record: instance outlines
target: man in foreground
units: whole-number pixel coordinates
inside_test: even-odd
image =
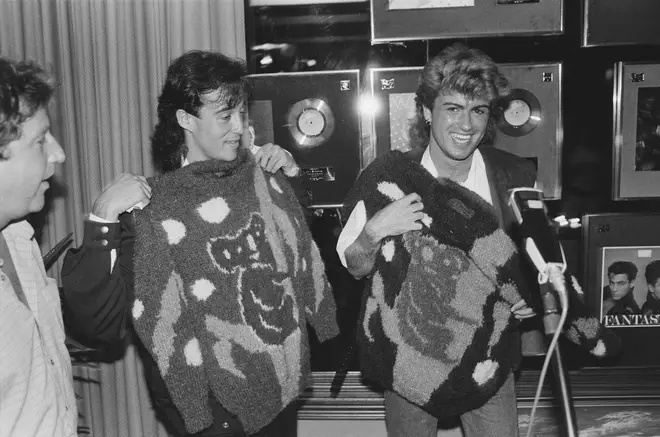
[[[65,161],[65,153],[50,132],[50,121],[47,108],[54,92],[52,80],[38,65],[0,58],[0,405],[0,436],[43,437],[73,437],[77,435],[77,412],[70,359],[66,346],[57,282],[46,275],[39,247],[34,239],[34,229],[26,220],[27,215],[40,211],[44,206],[44,193],[49,188],[48,179],[54,174],[54,165]]]

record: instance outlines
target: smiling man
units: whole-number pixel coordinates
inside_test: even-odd
[[[25,219],[30,214],[40,211],[44,206],[44,195],[49,186],[48,179],[54,174],[54,165],[65,161],[64,151],[50,132],[50,121],[47,108],[54,91],[51,78],[39,67],[31,63],[15,62],[0,57],[0,364],[0,436],[51,437],[76,437],[77,411],[74,393],[70,359],[64,341],[65,337],[57,283],[46,275],[39,248],[33,238],[34,230]]]
[[[507,437],[518,436],[515,387],[512,372],[520,359],[520,342],[515,320],[535,315],[522,296],[529,296],[522,280],[515,245],[508,235],[515,221],[507,209],[508,189],[534,186],[536,172],[532,163],[492,147],[495,123],[490,114],[495,101],[509,92],[508,82],[493,61],[482,52],[455,44],[431,59],[421,73],[416,94],[416,116],[410,130],[412,150],[405,154],[395,151],[377,159],[361,175],[345,203],[349,217],[336,247],[343,264],[357,278],[367,277],[367,298],[364,302],[358,340],[363,376],[384,389],[388,436],[435,436],[439,418],[460,416],[466,437],[486,436]]]

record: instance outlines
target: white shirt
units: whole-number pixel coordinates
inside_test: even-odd
[[[352,211],[338,239],[336,249],[342,264],[346,267],[345,250],[357,239],[365,225],[367,220],[365,205],[363,201],[359,201]],[[474,153],[467,179],[460,185],[474,192],[492,205],[491,193],[486,171],[486,167],[482,155],[477,148]],[[422,157],[421,164],[435,179],[439,176],[438,172],[430,156],[430,148],[427,147]]]
[[[288,170],[283,173],[288,177],[293,177],[298,174],[300,168],[296,165]],[[89,216],[89,220],[102,223],[114,223],[90,213]],[[111,258],[111,262],[110,264],[111,272],[114,267],[117,256],[116,249],[112,249],[110,254]],[[261,147],[254,144],[249,145],[251,153],[255,155],[260,148]],[[141,202],[128,209],[126,212],[130,212],[134,209],[142,209],[145,205]],[[188,160],[184,158],[182,164],[182,168],[189,164]],[[285,150],[286,153],[290,155],[290,152]]]
[[[77,411],[70,357],[67,350],[58,289],[55,279],[47,277],[39,248],[33,238],[34,230],[26,221],[8,225],[2,232],[29,308],[20,300],[2,266],[10,260],[0,259],[0,437],[77,437]]]

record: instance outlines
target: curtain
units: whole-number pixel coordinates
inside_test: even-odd
[[[42,216],[43,224],[40,241],[44,252],[72,231],[76,245],[82,241],[84,214],[90,211],[94,201],[105,186],[121,173],[128,172],[149,176],[153,174],[149,137],[156,119],[156,102],[170,61],[190,49],[212,49],[240,58],[246,57],[244,7],[243,0],[0,0],[0,55],[11,58],[33,60],[50,70],[59,83],[50,112],[53,133],[68,154],[65,164],[58,167],[49,194],[53,199]],[[81,424],[90,426],[94,437],[124,436],[135,437],[165,435],[150,409],[140,361],[130,345],[124,359],[112,364],[102,364],[99,372],[81,371],[84,375],[101,383],[76,383],[77,392],[83,396]],[[59,279],[61,260],[48,273]]]
[[[245,58],[245,26],[243,0],[3,0],[0,4],[0,55],[12,58],[33,60],[44,66],[54,74],[59,84],[51,111],[52,130],[67,154],[67,162],[57,169],[51,203],[41,241],[44,250],[51,247],[69,232],[73,232],[78,243],[82,240],[83,225],[82,216],[90,211],[95,199],[106,185],[123,171],[152,176],[149,137],[156,119],[156,102],[169,62],[191,48],[217,50],[231,56]],[[57,277],[61,264],[48,273]]]

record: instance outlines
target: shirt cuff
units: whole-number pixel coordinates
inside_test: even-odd
[[[88,248],[103,249],[111,250],[120,247],[121,226],[120,222],[110,222],[90,214],[87,220],[85,220],[84,227],[83,246]]]

